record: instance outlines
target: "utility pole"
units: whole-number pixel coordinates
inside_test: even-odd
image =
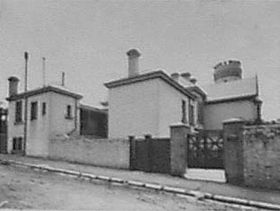
[[[28,99],[25,95],[25,99],[24,116],[24,136],[23,151],[23,155],[26,155],[26,150],[27,134],[27,119],[28,121],[27,114],[27,108],[28,104],[27,99]],[[24,52],[25,66],[25,77],[24,92],[27,92],[27,82],[28,76],[27,78],[28,70],[28,52]]]
[[[65,86],[65,72],[62,72],[62,78],[61,85],[64,86]]]
[[[46,67],[46,63],[45,65],[46,59],[45,57],[42,57],[42,64],[43,78],[43,87],[47,86],[46,85],[46,68],[45,70]]]
[[[25,85],[24,83],[25,87],[24,85],[24,91],[27,92],[27,77],[28,71],[27,73],[28,67],[28,52],[26,52],[24,53],[25,65]]]

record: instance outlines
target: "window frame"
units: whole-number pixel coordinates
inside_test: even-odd
[[[23,149],[23,138],[21,137],[13,137],[12,150],[16,152],[17,151],[22,151]]]
[[[45,116],[47,111],[45,110],[47,109],[46,106],[46,102],[43,102],[42,105],[42,116]]]
[[[38,119],[38,102],[36,101],[34,101],[30,103],[30,120],[33,121]]]
[[[193,126],[195,125],[195,115],[194,117],[195,113],[195,106],[190,103],[189,106],[189,124]]]
[[[23,105],[22,100],[18,100],[20,101],[16,101],[15,108],[15,123],[22,123],[23,121],[23,117],[22,114],[23,116],[23,111],[22,107],[23,109],[22,103]]]
[[[187,117],[186,112],[187,114],[186,110],[187,106],[186,107],[186,102],[187,101],[183,100],[181,102],[181,116],[182,114],[181,122],[186,124],[187,122]]]
[[[68,104],[66,107],[66,111],[65,118],[68,119],[73,119],[73,117],[72,106]]]

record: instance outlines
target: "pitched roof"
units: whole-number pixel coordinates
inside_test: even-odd
[[[82,97],[82,95],[75,93],[71,91],[70,91],[64,87],[60,87],[52,85],[50,85],[45,87],[39,88],[25,92],[20,93],[6,98],[9,102],[10,101],[21,99],[23,98],[32,96],[48,92],[53,92],[64,95],[72,97],[77,99],[81,99]]]
[[[132,84],[148,80],[159,78],[166,82],[171,86],[190,98],[194,99],[196,97],[188,90],[187,90],[181,85],[168,76],[168,75],[161,70],[157,71],[155,71],[143,74],[138,75],[131,77],[121,79],[110,82],[103,84],[108,88],[113,88],[121,86],[126,85]]]
[[[82,104],[80,104],[80,109],[88,110],[93,111],[98,113],[102,113],[107,114],[108,113],[108,109],[102,109],[88,105]]]
[[[257,77],[252,77],[254,78],[249,78],[223,83],[219,83],[206,86],[202,86],[203,90],[207,93],[207,102],[211,103],[215,102],[226,101],[235,99],[239,99],[250,98],[258,96],[258,84]]]

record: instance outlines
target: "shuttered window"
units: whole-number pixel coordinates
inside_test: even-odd
[[[21,122],[22,122],[22,101],[18,101],[16,102],[15,117],[15,121],[16,123]]]

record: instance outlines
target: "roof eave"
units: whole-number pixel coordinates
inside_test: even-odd
[[[179,91],[191,98],[194,99],[196,98],[194,94],[187,90],[182,86],[176,82],[163,72],[164,71],[158,70],[160,71],[157,71],[149,73],[136,76],[129,78],[120,79],[118,80],[109,82],[104,84],[108,89],[113,88],[125,85],[127,85],[143,81],[150,80],[157,78],[160,78],[175,88]]]
[[[207,101],[207,99],[205,103],[208,104],[214,104],[228,102],[238,101],[247,100],[254,100],[258,95],[256,94],[252,94],[254,95],[240,96],[230,98],[220,99]]]
[[[11,96],[6,98],[7,101],[12,101],[25,98],[27,97],[27,98],[32,96],[48,92],[54,92],[60,94],[66,95],[74,98],[80,100],[83,96],[79,94],[74,93],[64,90],[54,87],[50,87],[44,87],[40,89],[34,90],[30,90],[30,91]]]

